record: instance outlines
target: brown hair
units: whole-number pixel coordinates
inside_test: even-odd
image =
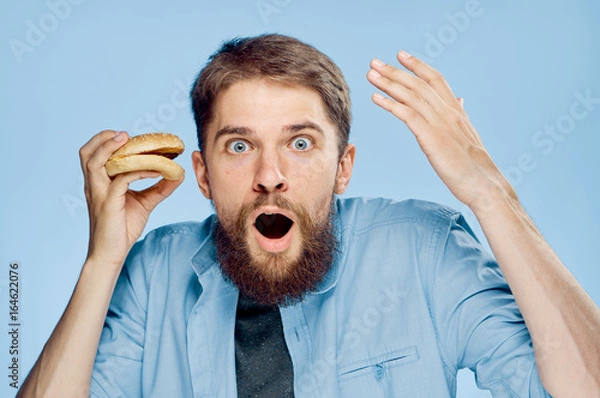
[[[203,149],[207,125],[211,122],[213,115],[213,108],[219,93],[238,81],[254,78],[266,78],[276,81],[303,85],[316,90],[323,100],[330,120],[337,128],[339,134],[338,151],[341,156],[348,142],[351,117],[349,89],[339,68],[330,58],[313,47],[294,38],[276,34],[266,34],[257,37],[237,38],[225,42],[209,59],[206,65],[200,72],[194,83],[190,93],[194,117],[196,122],[199,148]]]

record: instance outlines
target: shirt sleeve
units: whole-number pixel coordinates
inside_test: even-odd
[[[102,331],[92,375],[90,397],[142,397],[141,380],[141,368],[145,333],[146,303],[143,299],[147,290],[146,281],[142,264],[141,243],[137,242],[132,249],[117,281]]]
[[[433,253],[429,292],[430,305],[442,354],[446,366],[453,375],[459,369],[467,367],[473,371],[479,388],[489,389],[494,397],[550,397],[541,384],[535,361],[530,335],[508,285],[495,259],[483,248],[462,216],[456,213],[450,220],[450,225],[441,225],[433,236],[432,244],[438,248]]]

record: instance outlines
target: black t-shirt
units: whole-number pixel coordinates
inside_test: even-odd
[[[263,306],[240,294],[237,309],[235,331],[235,350],[238,397],[243,398],[276,397],[288,398],[293,397],[293,369],[291,360],[284,337],[280,312],[277,306]]]

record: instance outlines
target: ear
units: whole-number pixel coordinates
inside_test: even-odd
[[[334,192],[337,194],[342,194],[346,189],[350,181],[353,169],[355,155],[356,149],[353,144],[348,144],[339,162],[337,171],[336,175],[335,188]]]
[[[198,185],[202,193],[207,199],[211,200],[210,186],[208,172],[204,159],[200,151],[194,151],[192,154],[192,159],[194,170],[196,177]]]

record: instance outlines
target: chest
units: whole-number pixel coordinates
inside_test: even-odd
[[[334,288],[323,294],[312,296],[302,304],[280,309],[285,341],[293,365],[294,391],[296,397],[328,397],[449,396],[453,388],[452,379],[446,374],[440,358],[435,335],[424,300],[414,284],[391,281],[374,289],[368,294],[360,294],[354,289]],[[147,343],[144,369],[145,377],[152,378],[158,393],[163,379],[166,385],[178,381],[184,396],[236,397],[235,348],[234,334],[237,291],[224,290],[219,297],[201,297],[191,309],[181,307],[154,313],[163,314],[148,319]],[[188,311],[185,317],[175,315]]]

